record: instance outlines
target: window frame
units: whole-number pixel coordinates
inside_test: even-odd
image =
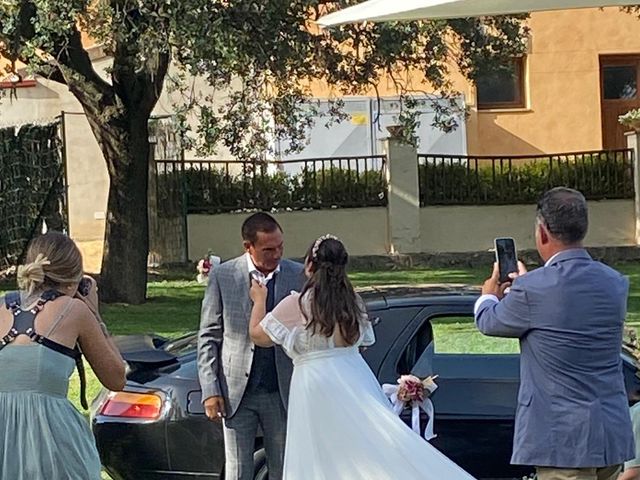
[[[601,101],[612,102],[632,102],[640,99],[640,56],[636,55],[613,55],[609,56],[605,55],[601,55],[599,59],[600,77],[600,91]],[[605,98],[605,69],[609,67],[615,68],[618,67],[633,67],[636,71],[636,92],[634,98]]]
[[[514,101],[504,102],[481,102],[479,89],[478,89],[477,80],[475,84],[476,96],[476,104],[479,111],[489,110],[522,109],[527,107],[526,82],[526,76],[527,60],[526,56],[513,57],[515,77],[514,79],[515,85],[516,98]]]

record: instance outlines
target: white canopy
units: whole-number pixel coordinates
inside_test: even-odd
[[[637,5],[639,0],[616,0],[612,1],[602,0],[369,0],[362,3],[322,17],[317,22],[323,26],[329,26],[366,21],[378,22],[387,21],[430,19],[457,18],[500,15],[550,10],[558,10],[596,7]]]

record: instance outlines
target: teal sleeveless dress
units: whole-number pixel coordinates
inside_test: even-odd
[[[100,480],[101,465],[94,438],[86,420],[67,399],[69,380],[76,364],[73,359],[36,343],[24,345],[8,345],[0,351],[0,480]]]

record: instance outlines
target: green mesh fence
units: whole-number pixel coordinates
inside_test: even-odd
[[[49,230],[65,231],[67,227],[64,165],[60,135],[60,122],[55,122],[47,125],[27,125],[0,129],[0,275],[5,272],[20,261],[31,238],[42,230],[44,222]]]

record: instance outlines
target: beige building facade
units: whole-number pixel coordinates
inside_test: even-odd
[[[483,104],[477,88],[456,75],[452,80],[466,99],[469,115],[466,125],[467,148],[470,155],[520,155],[595,150],[624,147],[624,129],[617,124],[617,116],[631,108],[640,107],[638,87],[640,80],[640,19],[615,8],[606,8],[534,13],[530,19],[531,34],[528,55],[522,59],[517,81],[517,103]],[[404,215],[389,214],[385,209],[360,209],[278,213],[286,230],[290,253],[299,256],[312,236],[332,230],[346,238],[355,254],[381,254],[392,251],[397,240],[388,233],[410,237],[414,247],[429,251],[467,251],[488,248],[495,232],[516,232],[523,247],[531,244],[530,205],[506,207],[432,207],[407,210],[415,221],[401,233],[391,224],[400,222]],[[101,152],[78,103],[65,86],[38,77],[33,86],[17,89],[17,99],[5,96],[0,102],[0,126],[49,121],[63,114],[67,162],[70,232],[86,252],[89,270],[96,270],[100,263],[109,180]],[[188,216],[189,259],[195,259],[211,248],[226,257],[237,252],[237,232],[243,215]],[[593,226],[590,241],[592,245],[635,245],[633,202],[598,202],[592,206]],[[153,115],[159,116],[172,114],[172,100],[165,91]],[[95,68],[103,73],[111,62],[95,47],[92,52]],[[393,84],[389,82],[380,88],[381,96],[394,96]],[[330,93],[318,86],[314,92],[319,98]],[[403,212],[402,203],[395,203],[390,209]],[[473,219],[473,233],[466,231]],[[222,151],[219,158],[229,158]]]

